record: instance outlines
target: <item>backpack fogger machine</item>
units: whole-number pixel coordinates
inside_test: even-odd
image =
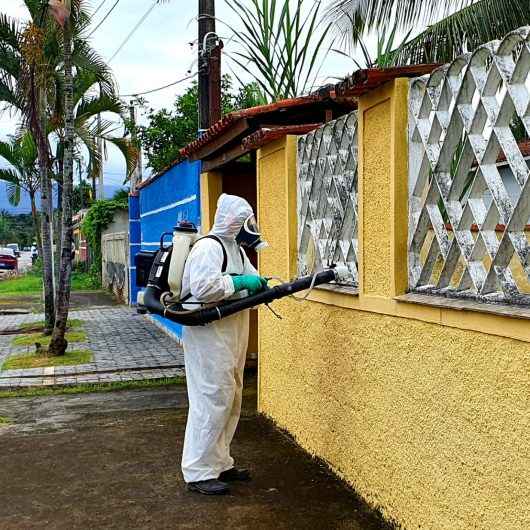
[[[138,295],[138,305],[140,309],[145,308],[149,313],[158,314],[176,323],[186,326],[196,326],[208,324],[247,309],[263,304],[267,305],[276,300],[332,282],[344,282],[350,275],[348,268],[343,266],[333,266],[309,276],[302,277],[289,282],[272,286],[256,294],[242,298],[224,301],[214,304],[199,304],[195,309],[184,309],[183,304],[186,300],[186,296],[182,296],[182,279],[187,258],[193,245],[203,237],[209,237],[217,240],[222,247],[222,242],[214,236],[200,236],[196,227],[192,223],[182,222],[171,232],[162,233],[159,250],[155,251],[142,251],[137,254],[135,260],[138,286],[146,289]],[[172,236],[171,244],[164,244],[167,237]],[[223,246],[223,253],[226,257],[226,252]]]

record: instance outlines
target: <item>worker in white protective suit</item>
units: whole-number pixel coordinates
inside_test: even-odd
[[[250,480],[249,470],[234,468],[234,460],[230,454],[230,446],[240,417],[243,385],[243,374],[249,337],[249,311],[247,310],[207,325],[184,328],[183,337],[189,408],[182,462],[182,469],[185,481],[190,490],[209,495],[228,493],[228,482],[236,480]],[[248,202],[240,197],[224,194],[219,199],[213,228],[209,234],[195,243],[186,262],[183,278],[183,296],[187,297],[184,308],[197,309],[197,303],[209,303],[246,296],[267,288],[267,281],[260,277],[243,250],[242,245],[259,250],[267,244],[261,241],[252,209]]]

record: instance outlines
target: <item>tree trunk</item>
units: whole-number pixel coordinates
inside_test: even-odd
[[[37,247],[39,255],[42,256],[42,243],[39,226],[39,221],[35,197],[35,191],[29,191],[31,207],[31,211],[33,226],[35,234],[35,240],[37,244]]]
[[[55,227],[54,234],[55,232],[56,250],[54,257],[54,271],[55,287],[56,291],[55,296],[57,301],[59,294],[59,281],[60,259],[62,248],[62,216],[63,194],[64,164],[64,159],[59,159],[58,175],[56,180],[57,184],[57,208],[55,218]]]
[[[44,88],[40,88],[38,98],[38,113],[37,136],[39,172],[41,184],[41,204],[42,216],[41,227],[42,247],[43,275],[45,318],[45,333],[50,335],[55,324],[55,305],[54,294],[52,238],[53,201],[51,180],[49,176],[49,166],[48,147],[46,135],[46,93]]]
[[[64,27],[64,86],[65,100],[64,104],[65,120],[64,161],[62,203],[62,230],[58,293],[57,299],[56,320],[49,348],[49,355],[64,355],[68,344],[65,338],[70,300],[72,261],[72,245],[73,237],[72,214],[73,170],[73,153],[74,131],[73,102],[72,46],[71,23],[68,18]]]

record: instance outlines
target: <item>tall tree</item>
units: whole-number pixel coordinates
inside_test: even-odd
[[[57,21],[63,28],[64,92],[64,153],[62,184],[62,209],[61,213],[62,225],[58,282],[56,305],[56,319],[49,348],[49,355],[64,355],[68,344],[65,338],[68,315],[69,311],[71,284],[73,231],[72,218],[73,172],[74,128],[74,95],[72,57],[72,13],[70,0],[50,0],[50,5]]]
[[[28,24],[23,25],[0,13],[0,100],[8,105],[18,115],[31,131],[37,145],[42,197],[42,224],[43,268],[45,296],[46,329],[51,332],[55,316],[51,249],[52,204],[51,181],[53,159],[48,138],[51,133],[59,138],[59,145],[65,136],[66,129],[64,119],[64,37],[59,26],[50,20],[48,7],[61,19],[61,10],[65,7],[64,2],[57,0],[48,5],[48,0],[23,0],[31,19]],[[75,138],[89,149],[91,170],[96,171],[101,161],[95,146],[95,138],[100,135],[113,142],[128,158],[127,167],[134,167],[133,152],[126,139],[110,137],[114,127],[105,121],[102,126],[96,125],[92,119],[94,112],[120,109],[120,104],[115,92],[115,86],[109,68],[87,42],[85,35],[91,20],[86,10],[87,1],[82,0],[72,0],[71,35],[71,57],[75,72],[74,80]],[[99,93],[90,95],[90,91],[96,85]],[[62,158],[61,149],[57,154]]]
[[[147,125],[136,126],[136,131],[139,141],[147,159],[148,165],[155,172],[159,172],[179,159],[179,150],[197,138],[197,133],[199,126],[198,101],[198,83],[194,83],[182,94],[177,96],[172,108],[155,111],[150,108],[146,113]],[[251,107],[267,103],[257,83],[251,83],[241,86],[238,91],[234,93],[232,80],[229,75],[224,75],[222,79],[222,113],[226,114],[235,110]],[[145,106],[145,100],[138,100],[134,103],[139,106]],[[134,124],[128,123],[130,129]]]
[[[28,130],[19,138],[11,137],[8,142],[0,142],[0,156],[11,165],[9,168],[0,169],[0,180],[4,180],[8,183],[7,188],[8,200],[14,207],[19,205],[21,197],[21,189],[29,195],[31,207],[31,212],[34,230],[40,254],[42,250],[39,225],[39,217],[36,202],[36,197],[40,184],[37,161],[38,154],[37,147],[33,138]]]

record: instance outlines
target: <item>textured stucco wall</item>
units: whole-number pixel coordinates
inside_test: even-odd
[[[284,300],[273,304],[284,320],[278,320],[265,309],[260,309],[259,409],[291,433],[306,450],[322,458],[366,500],[406,529],[418,528],[438,530],[491,529],[521,530],[530,528],[530,426],[529,422],[530,370],[530,343],[409,319],[312,302],[300,303]],[[260,224],[272,248],[260,256],[260,272],[266,275],[289,275],[288,255],[292,259],[292,243],[288,236],[293,217],[288,215],[289,197],[294,171],[280,142],[273,143],[258,153],[258,197]],[[370,295],[383,296],[389,292],[388,266],[382,261],[378,279],[369,280]],[[391,262],[390,247],[374,241],[369,253],[384,252]],[[373,218],[373,222],[382,222],[383,213]],[[387,201],[377,207],[388,208]],[[389,169],[382,163],[382,173]]]
[[[364,292],[371,295],[382,296],[389,296],[391,292],[390,280],[391,276],[391,224],[389,215],[382,215],[382,212],[390,212],[391,207],[390,194],[390,143],[384,131],[390,131],[390,100],[386,99],[367,111],[363,118],[366,124],[364,131],[365,138],[370,141],[364,141],[362,147],[364,164],[379,172],[382,178],[377,180],[368,178],[364,180],[362,193],[371,197],[370,205],[364,209],[363,222],[363,243],[362,247],[363,260],[371,265],[363,268]]]
[[[529,345],[522,342],[410,320],[336,308],[315,303],[282,302],[274,306],[284,318],[280,322],[264,310],[260,312],[260,410],[289,431],[306,450],[323,458],[369,502],[382,510],[385,516],[398,522],[408,529],[417,528],[444,530],[473,529],[525,530],[530,528],[528,501],[530,497],[530,449],[528,412],[530,389]]]

